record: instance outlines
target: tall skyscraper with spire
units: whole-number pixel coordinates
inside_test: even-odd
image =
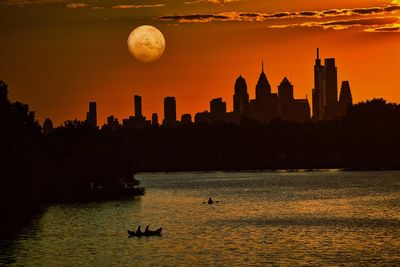
[[[267,97],[271,94],[271,87],[269,82],[264,71],[264,65],[262,60],[262,66],[261,73],[258,80],[256,87],[256,100],[260,100]]]
[[[317,47],[317,58],[315,62],[314,69],[314,87],[312,92],[313,110],[313,121],[322,120],[328,120],[336,118],[342,115],[340,104],[338,101],[338,87],[337,68],[335,62],[335,58],[328,58],[324,60],[324,65],[321,65],[321,61],[319,57],[319,50]],[[346,91],[347,82],[344,90]],[[350,94],[351,97],[351,91]]]
[[[262,60],[261,71],[256,85],[255,92],[255,102],[252,102],[252,106],[254,105],[251,116],[255,119],[262,121],[268,121],[280,116],[278,97],[276,93],[271,93],[271,86],[268,80],[264,70],[264,64]]]
[[[312,91],[312,98],[313,116],[313,120],[319,120],[323,119],[322,114],[323,107],[322,103],[323,103],[322,99],[323,97],[322,93],[323,89],[323,72],[324,68],[321,64],[321,61],[319,57],[319,48],[317,48],[317,56],[315,61],[314,70],[314,87]]]

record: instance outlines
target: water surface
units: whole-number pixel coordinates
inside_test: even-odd
[[[354,265],[394,265],[400,263],[400,185],[400,172],[362,172],[321,171],[317,172],[231,172],[147,174],[136,175],[146,188],[146,196],[118,201],[98,202],[49,206],[44,213],[23,229],[15,239],[1,242],[0,262],[26,266],[188,266],[211,265],[215,266],[272,265],[335,265],[339,264]],[[154,229],[163,226],[163,237],[128,238],[126,230],[136,228],[138,224]],[[213,205],[202,204],[210,196],[219,201]]]

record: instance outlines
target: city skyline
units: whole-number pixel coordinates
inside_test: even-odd
[[[256,85],[254,89],[254,99],[249,97],[249,89],[245,78],[241,75],[236,78],[233,90],[233,102],[232,109],[228,111],[226,101],[221,97],[214,98],[209,101],[209,109],[202,111],[198,111],[193,114],[189,113],[182,113],[180,121],[177,116],[177,102],[174,96],[164,96],[164,109],[162,122],[157,121],[159,117],[156,111],[152,113],[151,118],[147,119],[142,110],[142,97],[135,94],[134,98],[133,113],[128,117],[120,120],[113,115],[108,115],[106,122],[103,127],[114,129],[121,127],[130,128],[142,128],[148,126],[175,126],[179,124],[184,125],[203,122],[216,122],[239,123],[246,118],[261,122],[268,122],[275,119],[302,123],[312,121],[331,120],[345,115],[348,108],[353,105],[353,98],[349,80],[338,81],[338,71],[335,58],[320,58],[320,49],[316,47],[316,55],[314,69],[314,86],[310,103],[308,97],[301,99],[296,99],[295,95],[294,84],[285,76],[277,87],[276,92],[273,91],[264,69],[264,61],[261,62],[261,71]],[[93,127],[102,126],[97,124],[97,109],[96,102],[89,102],[89,110],[86,115],[86,121]]]
[[[240,73],[246,78],[249,86],[254,87],[259,74],[259,62],[263,59],[270,83],[275,88],[285,75],[296,87],[295,98],[304,98],[313,88],[312,67],[316,47],[321,47],[321,57],[328,58],[334,56],[340,69],[339,80],[351,80],[355,102],[382,96],[389,101],[400,102],[398,91],[400,55],[397,48],[400,42],[399,25],[399,2],[390,0],[324,1],[268,1],[262,2],[253,0],[221,1],[154,0],[150,3],[139,0],[119,0],[43,1],[27,0],[23,1],[7,0],[0,3],[0,19],[5,33],[0,36],[2,63],[0,69],[0,78],[11,85],[10,98],[30,103],[41,122],[52,113],[56,126],[68,118],[83,119],[88,101],[96,101],[99,107],[98,114],[101,124],[111,112],[120,118],[131,116],[131,93],[141,95],[146,103],[143,107],[143,112],[148,118],[153,112],[162,113],[164,95],[174,95],[179,103],[176,115],[208,109],[208,100],[218,95],[225,99],[228,107],[232,106],[231,92],[232,82]],[[142,63],[133,58],[127,47],[128,34],[138,26],[144,24],[154,25],[164,34],[166,42],[165,52],[159,60],[153,63]],[[249,95],[252,99],[254,91],[249,91]]]

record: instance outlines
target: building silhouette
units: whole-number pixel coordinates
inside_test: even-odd
[[[175,126],[176,124],[176,104],[175,97],[169,96],[164,98],[164,118],[163,125],[166,126]]]
[[[307,97],[303,99],[295,99],[294,94],[294,87],[287,77],[284,77],[277,89],[277,93],[273,93],[271,89],[272,88],[264,69],[264,64],[262,61],[261,68],[261,72],[258,78],[255,88],[255,99],[249,99],[246,80],[242,75],[237,78],[234,85],[233,104],[233,111],[227,111],[226,103],[221,97],[210,100],[210,110],[195,113],[194,120],[195,123],[208,123],[213,122],[240,123],[243,118],[247,118],[261,122],[268,122],[277,118],[287,121],[299,122],[300,123],[309,121],[311,117],[311,108]],[[314,87],[312,91],[312,121],[329,120],[345,115],[348,107],[352,105],[352,96],[349,81],[343,81],[341,87],[340,95],[338,100],[338,73],[336,65],[335,58],[325,58],[323,66],[319,53],[318,47],[314,67]],[[134,95],[134,114],[135,115],[123,120],[123,127],[130,128],[143,128],[150,125],[157,126],[159,125],[157,113],[153,113],[150,121],[146,120],[142,112],[142,98],[138,95]],[[161,125],[168,126],[177,126],[179,124],[176,118],[176,99],[172,96],[168,96],[164,98],[164,118]],[[87,120],[90,125],[97,126],[96,107],[96,103],[92,101],[89,105],[89,111],[87,114]],[[192,118],[191,114],[183,114],[181,117],[180,125],[192,124]],[[107,121],[107,125],[112,128],[119,126],[118,120],[110,116]]]
[[[214,115],[224,115],[226,112],[226,102],[224,102],[223,103],[222,98],[215,98],[210,101],[210,113]]]
[[[268,121],[272,119],[276,118],[280,116],[279,104],[278,99],[278,95],[271,92],[271,86],[264,71],[264,66],[263,61],[261,71],[256,86],[255,93],[255,97],[256,95],[255,101],[251,100],[250,103],[251,108],[250,117],[260,121]]]
[[[353,105],[353,103],[351,91],[349,81],[343,81],[341,85],[341,89],[339,99],[339,109],[338,113],[339,116],[343,116],[347,114],[346,113],[347,109]]]
[[[134,109],[135,113],[134,114],[136,118],[141,118],[143,117],[142,112],[142,100],[141,96],[137,95],[135,95],[134,98]]]
[[[89,102],[89,110],[86,115],[86,120],[89,125],[95,128],[97,128],[97,115],[96,102]]]
[[[184,125],[188,125],[192,124],[192,119],[191,114],[187,114],[189,113],[185,114],[182,114],[181,119],[181,124]]]
[[[308,99],[294,99],[294,87],[286,77],[284,78],[278,87],[279,103],[280,108],[281,112],[281,118],[286,121],[303,122],[309,121],[310,117],[310,108],[309,104]]]
[[[130,116],[129,118],[125,119],[123,119],[123,126],[126,128],[143,128],[151,124],[151,122],[146,120],[146,118],[142,113],[142,97],[138,95],[134,95],[134,116]]]
[[[321,60],[319,56],[319,48],[317,48],[317,56],[314,67],[314,87],[312,91],[313,121],[324,120],[330,120],[338,117],[344,115],[348,104],[352,103],[350,87],[347,81],[341,86],[344,94],[342,101],[338,100],[338,87],[337,68],[335,62],[335,58],[328,58],[324,60],[324,65],[321,65]]]
[[[321,120],[322,118],[322,102],[321,97],[322,99],[323,78],[323,71],[324,67],[321,65],[321,61],[319,57],[319,48],[317,48],[317,56],[315,61],[314,70],[314,87],[312,91],[313,119],[316,120]]]
[[[157,113],[153,112],[155,113],[152,113],[152,117],[151,124],[153,126],[159,126],[158,117]]]
[[[323,119],[328,120],[337,117],[337,101],[338,97],[337,90],[337,68],[335,64],[335,58],[329,58],[325,59],[325,63],[323,75],[322,99],[323,115]]]
[[[118,119],[116,118],[112,115],[111,115],[107,117],[107,122],[105,126],[107,126],[104,128],[112,129],[116,129],[120,127],[120,125]]]
[[[282,119],[286,120],[290,120],[292,117],[292,108],[294,100],[293,86],[285,76],[284,78],[278,87],[278,93]]]
[[[236,80],[234,88],[233,105],[233,112],[238,116],[242,116],[247,117],[249,114],[249,96],[247,92],[247,85],[245,79],[240,75]]]
[[[255,101],[252,101],[252,117],[263,121],[268,120],[269,111],[268,109],[271,96],[271,87],[269,82],[264,71],[264,65],[262,61],[262,68],[256,86],[255,93],[255,97],[256,95]]]

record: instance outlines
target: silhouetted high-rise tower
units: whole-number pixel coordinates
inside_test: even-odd
[[[317,48],[317,57],[315,61],[314,70],[314,87],[312,91],[312,99],[313,115],[313,119],[315,120],[319,120],[323,119],[322,111],[323,109],[322,103],[323,103],[322,99],[323,77],[323,72],[324,68],[321,64],[321,61],[319,57],[319,48]]]
[[[256,95],[255,101],[251,101],[251,117],[257,120],[264,121],[268,121],[275,118],[279,117],[279,105],[278,96],[276,93],[272,93],[270,84],[264,71],[264,65],[262,61],[261,71],[257,83],[255,93],[255,97]]]
[[[167,126],[174,126],[176,123],[176,104],[175,97],[169,96],[170,97],[165,97],[164,102],[164,119],[163,124]]]
[[[334,119],[337,115],[337,105],[338,101],[337,88],[337,68],[335,64],[335,58],[329,58],[325,59],[325,63],[323,75],[323,88],[322,93],[323,99],[323,119]]]
[[[353,103],[351,91],[349,81],[343,81],[341,87],[341,89],[339,99],[339,115],[341,116],[345,115],[347,110]]]
[[[235,86],[235,90],[234,88],[235,93],[233,99],[234,104],[233,109],[234,113],[238,115],[247,116],[248,116],[249,112],[249,96],[247,92],[247,85],[245,80],[241,75],[236,79]]]
[[[97,127],[97,115],[96,102],[89,102],[89,112],[87,112],[86,121],[87,119],[88,124],[92,126],[93,127]]]
[[[138,118],[142,118],[143,114],[142,116],[142,100],[141,96],[137,95],[135,95],[134,98],[134,103],[135,117]]]
[[[291,114],[290,114],[293,104],[294,101],[293,86],[287,78],[288,77],[284,77],[284,78],[278,87],[278,94],[280,105],[281,111],[281,115],[284,120],[290,120]]]
[[[256,87],[256,101],[261,100],[261,101],[268,97],[271,93],[271,87],[269,82],[264,71],[264,65],[262,61],[262,70],[259,77]]]

